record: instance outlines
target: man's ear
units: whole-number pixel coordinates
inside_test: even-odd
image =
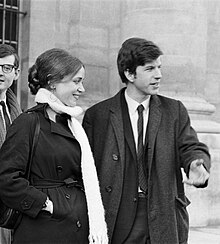
[[[14,80],[17,80],[19,77],[20,73],[20,69],[18,68],[16,69],[15,70],[15,75]]]
[[[124,73],[127,79],[131,82],[133,82],[135,77],[136,76],[128,71],[130,70],[126,70],[125,72],[124,70]]]

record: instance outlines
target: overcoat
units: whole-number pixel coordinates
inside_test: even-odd
[[[87,208],[84,191],[79,187],[73,184],[68,180],[73,179],[79,182],[82,180],[81,166],[81,149],[79,144],[70,131],[61,124],[51,121],[48,117],[46,110],[47,104],[42,104],[31,109],[29,113],[24,113],[19,116],[10,127],[5,141],[0,151],[0,197],[5,204],[22,212],[23,216],[21,223],[14,232],[13,243],[41,243],[45,244],[52,243],[73,243],[77,244],[82,243],[88,243],[88,225]],[[39,139],[36,148],[31,169],[31,178],[28,182],[24,177],[34,133],[35,128],[33,111],[39,114],[40,124],[40,130]],[[53,201],[53,215],[46,211],[41,211],[47,196]]]
[[[21,110],[17,101],[17,99],[16,97],[10,88],[9,88],[6,93],[6,102],[9,109],[10,116],[12,121],[14,121],[18,116],[21,112]],[[3,143],[5,139],[6,133],[6,131],[3,124],[3,119],[1,113],[0,114],[0,148]]]
[[[6,92],[6,101],[9,111],[12,123],[15,120],[21,112],[21,110],[16,97],[12,90],[9,87]],[[0,229],[0,243],[10,243],[11,238],[11,234],[9,230],[1,228]],[[6,135],[6,130],[3,123],[3,119],[1,113],[0,114],[0,147],[1,147],[5,139]]]
[[[150,100],[149,117],[147,128],[147,142],[145,147],[147,158],[145,165],[148,169],[148,175],[147,179],[148,183],[148,219],[151,244],[168,244],[187,243],[189,222],[186,208],[190,202],[184,194],[184,188],[180,195],[177,190],[176,170],[180,164],[188,175],[190,162],[198,158],[204,159],[206,169],[209,171],[210,167],[210,157],[207,146],[199,141],[195,132],[191,126],[189,117],[186,109],[181,102],[173,99],[158,95],[153,95]],[[120,92],[113,97],[97,104],[88,109],[85,114],[83,121],[83,125],[89,139],[94,155],[96,165],[105,209],[110,241],[111,242],[122,195],[124,172],[126,163],[125,158],[125,140],[124,135],[127,128],[123,127],[123,122],[121,104],[121,96],[124,96],[124,87]],[[137,198],[137,194],[131,198],[132,204],[138,204],[133,200]],[[133,213],[127,212],[128,215]]]

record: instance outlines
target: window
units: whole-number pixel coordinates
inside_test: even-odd
[[[18,50],[18,40],[19,40],[18,36],[19,32],[19,14],[21,14],[25,15],[27,13],[21,12],[19,11],[19,7],[20,1],[18,0],[0,0],[0,41],[1,45],[3,43],[11,45],[17,50]],[[17,86],[15,81],[12,87],[12,89],[16,94],[16,88]]]
[[[19,16],[19,0],[0,0],[0,24],[1,22],[0,29],[0,42],[12,45],[13,47],[17,49],[18,47],[18,38],[19,24],[18,20]]]

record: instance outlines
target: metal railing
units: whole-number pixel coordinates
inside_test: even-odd
[[[24,12],[20,11],[19,7],[20,5],[20,1],[18,0],[0,0],[0,24],[1,22],[0,31],[0,43],[5,43],[14,46],[14,48],[18,49],[18,43],[19,37],[18,39],[19,31],[19,15],[21,15],[25,16],[27,12]]]

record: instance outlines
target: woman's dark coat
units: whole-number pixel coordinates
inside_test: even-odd
[[[24,113],[17,118],[9,129],[6,140],[0,152],[0,198],[9,206],[19,210],[24,214],[20,224],[14,233],[14,243],[40,243],[44,244],[53,243],[88,243],[88,228],[87,209],[84,191],[79,187],[68,186],[55,187],[51,182],[45,189],[45,182],[41,183],[44,187],[39,187],[39,179],[52,180],[63,182],[65,179],[72,178],[80,181],[82,179],[81,170],[81,151],[80,146],[69,130],[62,125],[49,120],[46,110],[46,104],[34,107],[31,111],[35,111],[39,114],[40,122],[40,132],[39,139],[33,161],[31,171],[31,184],[24,177],[33,138],[35,127],[34,113]],[[52,215],[48,212],[42,211],[42,207],[45,201],[47,196],[52,200],[54,209]],[[36,183],[38,188],[35,187]]]
[[[189,202],[184,193],[177,197],[176,168],[180,162],[186,173],[188,173],[190,163],[195,159],[200,158],[204,159],[206,169],[209,170],[210,166],[210,159],[207,147],[198,141],[195,131],[191,128],[188,114],[182,103],[178,101],[158,95],[153,95],[150,101],[149,116],[147,132],[147,140],[146,153],[147,157],[146,166],[148,169],[148,218],[151,244],[168,244],[187,243],[188,231],[188,215],[186,209]],[[121,100],[124,90],[122,90],[114,97],[95,105],[87,110],[84,117],[83,124],[84,128],[87,133],[94,155],[104,204],[106,211],[106,218],[108,226],[110,241],[113,234],[122,194],[123,181],[125,169],[125,133],[128,128],[124,128],[122,115]],[[130,198],[131,204],[136,204],[137,192]],[[133,215],[133,212],[126,212],[126,215]],[[132,194],[129,190],[128,194]]]

